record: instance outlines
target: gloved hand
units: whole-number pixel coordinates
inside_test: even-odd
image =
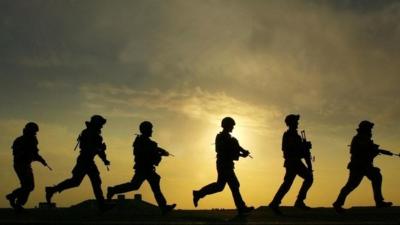
[[[246,150],[243,150],[241,154],[241,156],[245,158],[249,156],[250,154],[250,152]]]

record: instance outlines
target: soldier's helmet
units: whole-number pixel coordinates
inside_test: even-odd
[[[375,124],[371,122],[366,120],[364,120],[360,122],[359,125],[358,130],[367,131],[372,129],[374,125]]]
[[[288,125],[293,124],[293,123],[298,121],[300,117],[300,115],[296,114],[290,114],[286,116],[285,121],[286,125]]]
[[[25,126],[24,128],[24,132],[35,133],[39,131],[39,127],[36,123],[32,122],[28,122]]]
[[[99,115],[93,115],[90,120],[90,123],[94,125],[104,125],[106,123],[106,119],[103,117]]]
[[[148,121],[144,121],[139,125],[139,129],[142,134],[149,132],[153,127],[152,123]]]
[[[233,118],[230,117],[226,117],[222,119],[221,123],[221,127],[223,128],[227,128],[235,125],[235,122]]]

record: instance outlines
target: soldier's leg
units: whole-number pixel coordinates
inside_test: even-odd
[[[135,174],[130,182],[125,183],[110,187],[109,186],[109,190],[110,194],[114,195],[115,194],[123,193],[135,190],[138,190],[144,181],[145,180],[145,176],[141,173],[135,173]]]
[[[31,192],[34,190],[34,178],[33,174],[32,169],[31,167],[28,167],[21,173],[19,177],[20,177],[21,186],[19,194],[17,195],[16,204],[23,206],[27,201],[30,193]]]
[[[52,196],[57,192],[61,193],[64,190],[79,186],[86,175],[87,171],[87,167],[81,162],[78,161],[78,162],[72,171],[72,177],[63,181],[55,186],[49,186],[45,188],[45,194],[47,203],[51,203]]]
[[[88,177],[89,176],[93,190],[95,196],[97,201],[98,201],[99,205],[102,205],[104,202],[104,197],[103,192],[101,188],[101,184],[102,182],[100,177],[100,173],[97,168],[97,166],[93,163],[90,167],[87,173]]]
[[[237,209],[240,209],[245,207],[246,205],[242,198],[240,191],[240,184],[235,174],[233,168],[227,175],[227,182],[229,187],[230,187],[235,204]]]
[[[163,207],[166,206],[166,200],[161,191],[160,186],[160,176],[154,171],[148,175],[147,178],[146,178],[149,183],[152,190],[155,198],[159,207]]]
[[[364,176],[364,174],[362,171],[358,171],[353,169],[350,169],[350,172],[348,180],[344,187],[341,190],[337,199],[334,204],[336,206],[340,206],[344,205],[346,198],[361,182]]]
[[[85,168],[77,165],[73,170],[72,173],[72,177],[63,181],[55,186],[53,187],[49,187],[51,188],[51,192],[61,192],[67,189],[73,188],[79,186],[81,183],[87,172]]]
[[[16,165],[14,165],[14,170],[20,182],[20,187],[17,188],[7,195],[7,199],[12,203],[15,205],[15,200],[20,196],[21,196],[24,191],[22,187],[25,179],[25,174],[27,169],[26,166]]]
[[[380,172],[380,169],[375,167],[370,168],[372,169],[367,170],[366,174],[367,178],[371,181],[374,195],[374,199],[377,204],[381,203],[384,199],[382,193],[381,186],[382,188],[382,176]]]
[[[311,186],[313,182],[313,175],[311,171],[302,163],[298,165],[297,171],[297,175],[298,175],[304,179],[304,180],[298,194],[296,202],[302,202],[306,199],[307,193]]]
[[[279,206],[283,198],[289,190],[296,176],[296,172],[291,168],[286,168],[286,172],[285,174],[283,183],[282,183],[274,197],[270,204],[271,205],[275,206]]]
[[[201,198],[205,197],[205,196],[223,191],[224,188],[227,182],[226,172],[222,169],[217,169],[218,175],[217,181],[213,183],[207,185],[202,188],[198,191],[194,192],[198,195],[195,197]]]

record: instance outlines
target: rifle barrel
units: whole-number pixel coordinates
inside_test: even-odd
[[[393,155],[395,154],[390,151],[382,149],[378,149],[379,151],[379,153],[386,155],[394,156]]]

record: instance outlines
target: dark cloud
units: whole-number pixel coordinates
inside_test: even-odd
[[[58,2],[33,0],[26,2],[2,1],[0,22],[2,22],[2,37],[0,44],[5,47],[2,53],[2,61],[6,63],[19,63],[34,66],[50,66],[67,65],[72,67],[83,64],[95,65],[101,63],[109,63],[117,61],[118,53],[133,36],[139,39],[145,39],[153,29],[159,26],[161,10],[165,4],[160,1],[120,1],[112,3],[108,1],[62,1]]]
[[[199,87],[210,92],[224,92],[233,97],[257,105],[271,105],[285,112],[296,111],[312,115],[321,122],[335,121],[344,117],[355,119],[362,111],[373,117],[384,111],[387,116],[397,114],[396,85],[399,67],[394,61],[399,55],[399,3],[395,1],[232,1],[175,1],[166,3],[162,1],[65,1],[32,1],[26,2],[2,1],[0,17],[2,34],[0,39],[3,80],[10,85],[2,89],[4,94],[18,87],[14,98],[15,102],[34,102],[35,98],[44,99],[49,90],[39,83],[68,83],[70,87],[59,90],[57,97],[66,100],[71,95],[75,102],[80,102],[79,87],[96,83],[129,84],[131,88],[140,90],[155,89],[165,90],[172,89],[183,92]],[[49,101],[43,101],[42,106],[49,105]],[[386,107],[389,101],[392,107]]]

